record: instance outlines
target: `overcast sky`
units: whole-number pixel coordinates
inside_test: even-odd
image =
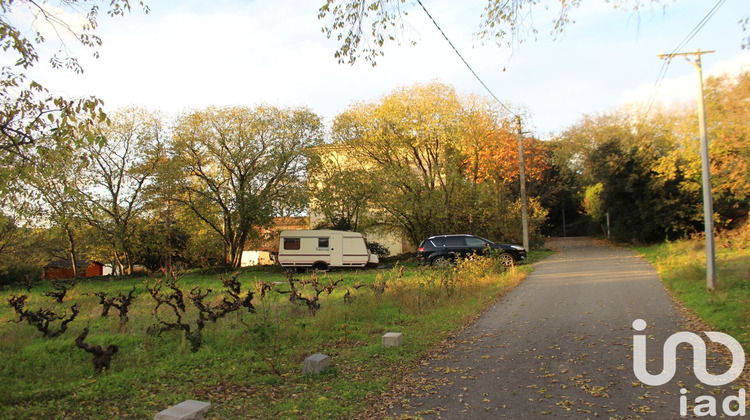
[[[374,100],[400,86],[435,80],[454,86],[460,93],[487,93],[466,68],[421,9],[409,6],[406,21],[411,27],[404,34],[401,45],[388,43],[375,69],[362,59],[354,65],[338,64],[333,55],[338,45],[324,36],[317,13],[324,0],[150,0],[148,15],[136,9],[124,18],[101,17],[99,34],[105,42],[96,61],[86,52],[78,52],[86,72],[82,75],[37,69],[35,74],[50,91],[70,95],[95,95],[104,100],[107,108],[136,105],[173,114],[189,109],[209,106],[270,104],[284,106],[308,106],[329,122],[354,101]],[[484,1],[423,0],[424,5],[477,73],[500,100],[528,110],[532,117],[528,124],[537,136],[545,137],[577,122],[583,114],[607,111],[633,101],[646,101],[651,95],[663,64],[656,54],[673,52],[718,3],[721,8],[679,52],[714,49],[716,53],[703,56],[704,76],[750,68],[750,52],[741,50],[741,40],[746,36],[738,22],[750,13],[748,0],[665,0],[666,7],[655,6],[637,14],[617,9],[601,0],[587,0],[584,7],[573,11],[574,21],[558,41],[547,35],[551,27],[540,13],[535,20],[540,29],[538,41],[529,40],[512,51],[492,44],[483,45],[476,37]],[[685,59],[673,59],[656,98],[662,101],[694,101],[697,89],[696,70]]]

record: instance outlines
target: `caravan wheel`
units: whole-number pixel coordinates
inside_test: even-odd
[[[328,269],[328,265],[326,263],[322,262],[317,262],[312,265],[312,269],[318,271],[325,271]]]

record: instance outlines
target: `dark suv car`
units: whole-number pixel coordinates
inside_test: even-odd
[[[464,258],[473,254],[484,255],[493,250],[497,253],[502,260],[504,265],[510,266],[525,259],[527,251],[524,248],[516,245],[497,244],[483,238],[471,235],[463,234],[456,234],[452,235],[441,235],[429,237],[420,244],[418,248],[417,259],[420,264],[439,265],[455,261],[459,257]]]

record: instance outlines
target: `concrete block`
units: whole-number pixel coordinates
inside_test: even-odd
[[[402,340],[402,333],[389,332],[382,336],[382,347],[400,347]]]
[[[193,400],[187,400],[160,412],[154,416],[154,420],[203,420],[203,414],[209,409],[211,405],[210,403]]]
[[[326,355],[317,353],[319,354],[314,354],[308,357],[304,360],[303,374],[307,374],[310,373],[315,374],[319,373],[330,365],[330,357]]]

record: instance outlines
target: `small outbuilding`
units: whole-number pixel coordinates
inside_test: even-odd
[[[58,260],[60,261],[52,261],[44,267],[44,273],[41,278],[49,280],[54,279],[59,279],[74,278],[74,271],[72,267],[71,261]],[[79,277],[94,277],[103,275],[103,264],[95,261],[87,260],[80,260],[75,262]]]

